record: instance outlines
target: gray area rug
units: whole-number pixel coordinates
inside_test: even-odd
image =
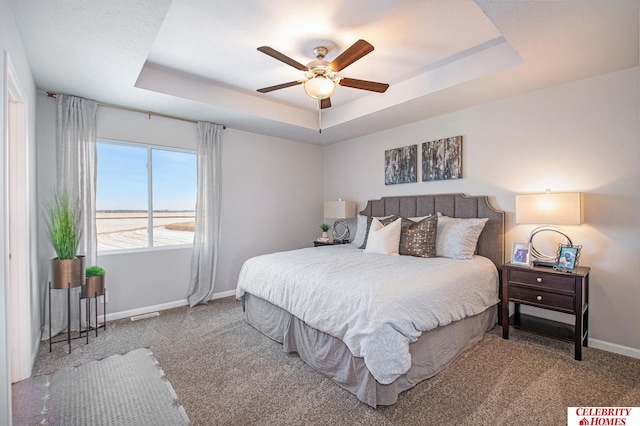
[[[136,425],[189,425],[190,421],[183,407],[178,404],[176,394],[150,349],[142,348],[120,355],[114,355],[99,361],[88,362],[78,367],[63,368],[50,375],[39,376],[19,382],[13,386],[13,413],[14,425]]]

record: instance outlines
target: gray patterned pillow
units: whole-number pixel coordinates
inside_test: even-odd
[[[368,216],[367,218],[367,222],[366,233],[365,235],[363,244],[358,248],[362,249],[365,249],[367,244],[370,229],[373,218],[373,216]],[[378,218],[378,219],[384,227],[385,226],[393,222],[399,218],[400,217],[396,215],[392,215],[384,218]]]
[[[399,254],[427,258],[432,257],[436,257],[436,239],[438,219],[437,215],[431,215],[418,222],[413,221],[402,217],[402,226],[400,240]]]
[[[480,235],[488,219],[486,218],[471,218],[467,219],[457,218],[453,218],[445,216],[440,216],[437,229],[436,242],[436,255],[456,259],[472,259]]]

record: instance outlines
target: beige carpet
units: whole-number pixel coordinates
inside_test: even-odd
[[[184,307],[161,312],[159,317],[133,322],[126,320],[111,322],[98,338],[92,337],[89,344],[75,341],[72,354],[66,354],[67,347],[59,344],[50,355],[46,342],[42,344],[33,374],[48,374],[62,367],[77,365],[117,353],[125,353],[135,348],[149,347],[159,361],[192,422],[197,425],[455,425],[516,424],[566,425],[567,406],[640,406],[640,360],[585,347],[582,362],[574,361],[572,343],[512,330],[510,340],[502,340],[500,328],[496,327],[477,345],[464,353],[443,372],[400,395],[398,403],[393,406],[372,409],[325,377],[313,371],[294,354],[285,354],[280,346],[243,322],[241,304],[231,297],[193,308]]]

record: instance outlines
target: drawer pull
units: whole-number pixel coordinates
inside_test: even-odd
[[[540,277],[537,277],[536,280],[539,284],[540,283],[544,280]]]
[[[535,298],[539,301],[542,301],[543,297],[540,295],[539,295]]]

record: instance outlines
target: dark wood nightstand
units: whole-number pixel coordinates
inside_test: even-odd
[[[575,345],[575,360],[582,360],[582,346],[587,346],[588,330],[588,319],[589,277],[590,267],[579,267],[573,272],[565,272],[557,271],[550,267],[525,267],[508,264],[502,265],[502,278],[501,289],[502,296],[501,319],[504,339],[509,339],[509,325],[522,329],[573,341]],[[575,315],[575,325],[571,325],[519,313],[521,304]],[[509,302],[514,302],[514,314],[509,318]]]
[[[333,240],[330,242],[324,242],[315,240],[314,243],[314,247],[325,246],[330,245],[334,245],[347,244],[350,242],[347,240]]]

